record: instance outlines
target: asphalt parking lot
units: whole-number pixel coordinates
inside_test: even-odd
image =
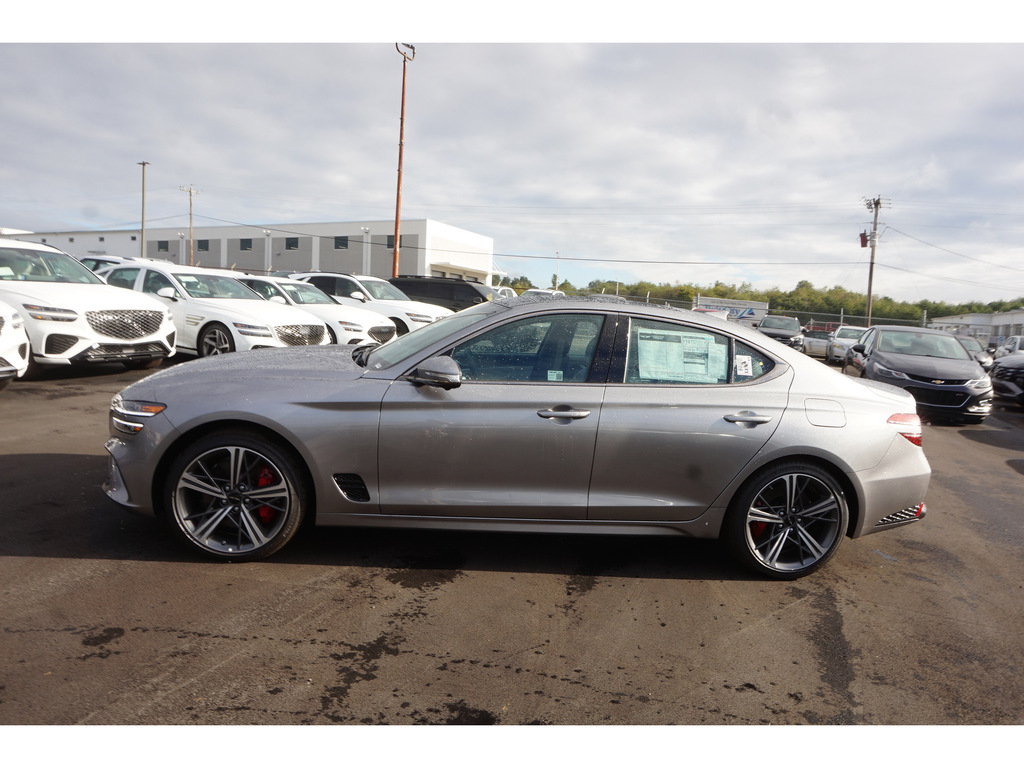
[[[12,384],[0,394],[0,523],[0,724],[1020,724],[1024,719],[1024,576],[1020,492],[1024,463],[1024,410],[1007,405],[981,426],[932,425],[925,428],[925,449],[933,469],[928,518],[917,524],[846,543],[823,571],[793,583],[758,581],[733,565],[715,543],[668,539],[512,535],[331,529],[305,533],[271,561],[228,565],[210,562],[180,548],[151,520],[127,514],[103,496],[107,403],[120,388],[144,375],[110,367]]]

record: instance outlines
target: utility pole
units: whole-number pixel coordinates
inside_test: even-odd
[[[191,267],[194,263],[193,210],[193,197],[200,192],[197,188],[196,190],[192,184],[187,187],[181,186],[179,189],[189,194],[189,264]]]
[[[870,251],[870,257],[867,296],[866,314],[867,326],[870,327],[872,318],[872,307],[873,275],[878,234],[878,225],[879,211],[882,204],[882,200],[879,196],[871,200],[864,200],[868,209],[873,211],[873,225],[871,233],[869,237]]]
[[[141,233],[140,258],[145,258],[146,252],[146,226],[145,222],[146,216],[146,166],[150,164],[147,160],[136,163],[142,167],[142,199],[141,222]]]
[[[400,231],[401,199],[403,164],[404,142],[404,132],[406,89],[406,75],[408,62],[415,58],[415,47],[409,44],[396,44],[396,48],[403,58],[402,92],[401,103],[400,132],[398,170],[393,258],[393,277],[399,277]],[[410,53],[402,50],[404,46]]]

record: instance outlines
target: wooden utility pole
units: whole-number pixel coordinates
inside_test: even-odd
[[[396,202],[395,225],[393,255],[393,277],[397,277],[399,273],[401,200],[404,144],[404,131],[407,63],[415,58],[415,47],[408,44],[396,44],[396,48],[403,58],[402,92],[401,101],[400,134]],[[404,46],[409,52],[403,51]]]
[[[189,264],[191,267],[194,263],[193,210],[193,201],[194,195],[198,194],[200,190],[196,189],[192,184],[187,187],[183,186],[178,189],[189,194]]]
[[[881,197],[877,197],[871,200],[866,200],[867,210],[873,210],[873,224],[872,231],[870,235],[870,256],[866,311],[867,327],[871,327],[872,311],[873,275],[878,234],[878,224],[879,212],[882,202]]]

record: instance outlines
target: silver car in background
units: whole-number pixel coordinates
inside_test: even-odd
[[[844,537],[858,537],[921,519],[930,475],[913,398],[897,388],[860,383],[746,328],[687,311],[599,300],[542,298],[491,301],[457,313],[376,348],[323,347],[271,350],[189,362],[145,378],[116,395],[110,409],[109,472],[103,489],[120,505],[159,516],[185,545],[215,558],[233,561],[266,557],[287,544],[307,516],[320,525],[395,526],[503,531],[663,534],[722,539],[740,562],[762,576],[789,580],[811,573],[833,556]]]

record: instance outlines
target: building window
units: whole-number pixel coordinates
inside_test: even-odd
[[[253,247],[253,240],[250,238],[244,238],[240,240],[240,251],[251,251]]]
[[[209,252],[209,239],[203,240],[198,240],[196,245],[198,252]]]
[[[285,250],[298,250],[299,246],[299,238],[295,237],[286,237],[285,240]]]
[[[334,236],[334,250],[347,250],[349,247],[349,236]]]
[[[69,237],[68,240],[69,243],[74,243],[75,241],[74,237]]]
[[[138,241],[137,240],[137,236],[133,235],[130,238],[132,242]]]
[[[169,240],[157,240],[157,251],[165,253],[169,251]]]
[[[99,242],[105,242],[105,237],[101,236],[98,238]]]
[[[387,238],[386,249],[394,251],[394,246],[395,241],[393,235],[389,235]],[[400,236],[399,240],[400,248],[405,246],[404,245],[405,236]]]

